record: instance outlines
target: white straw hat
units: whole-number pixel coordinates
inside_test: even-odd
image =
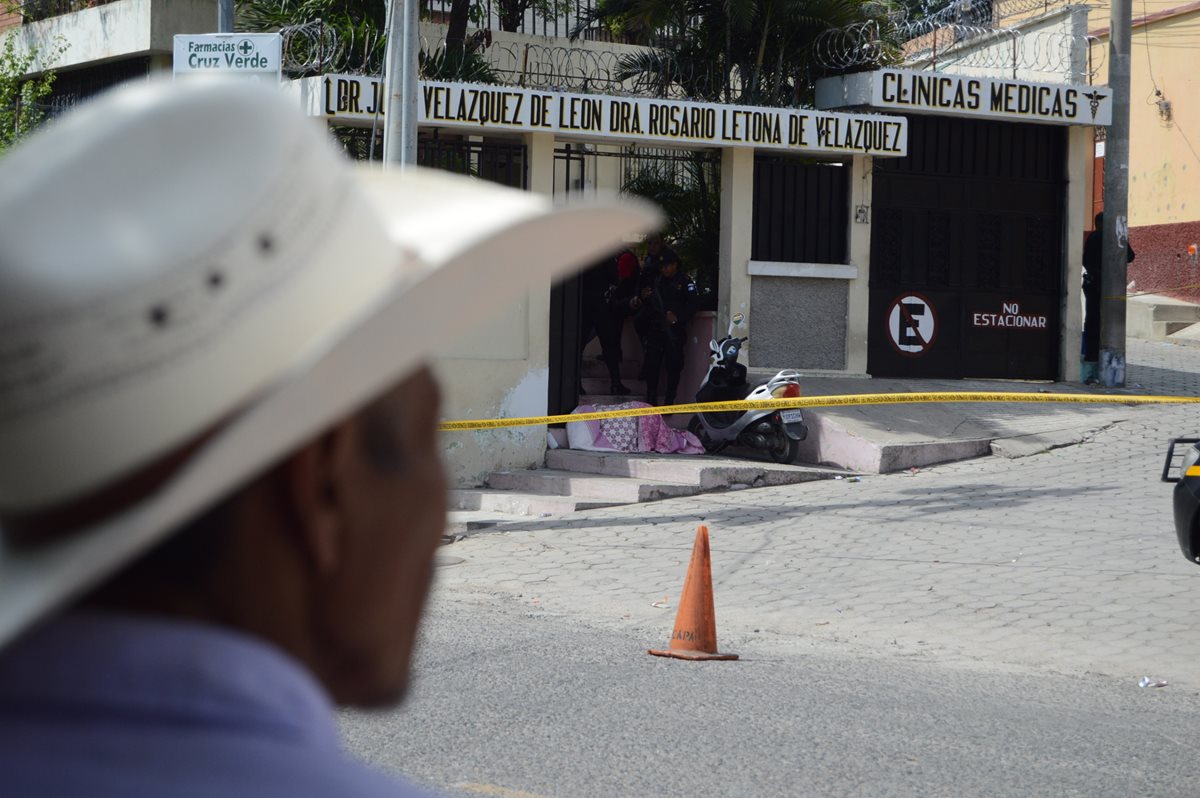
[[[89,498],[187,446],[187,458],[165,483],[134,505],[50,542],[22,546],[0,534],[0,645],[40,617],[105,577],[199,512],[327,427],[386,390],[453,337],[507,309],[533,286],[544,285],[657,224],[657,214],[644,204],[625,201],[554,208],[544,197],[430,170],[387,172],[354,167],[335,151],[318,124],[299,115],[277,90],[256,82],[147,82],[115,90],[68,115],[0,159],[0,513],[13,528]]]

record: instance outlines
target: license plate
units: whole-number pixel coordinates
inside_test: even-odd
[[[802,410],[785,410],[780,412],[783,423],[787,424],[794,423],[798,423],[803,421]]]

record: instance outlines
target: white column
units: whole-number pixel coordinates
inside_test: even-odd
[[[554,158],[555,138],[553,133],[524,133],[522,138],[526,147],[528,186],[530,191],[553,197],[554,187]]]
[[[848,282],[846,344],[846,370],[850,373],[865,374],[867,367],[869,316],[869,293],[871,226],[871,203],[873,159],[867,155],[853,158],[851,176],[850,207],[848,238],[848,263],[857,268],[857,277]],[[866,222],[858,221],[858,210],[864,207]]]
[[[748,273],[748,263],[751,257],[753,225],[753,186],[754,152],[752,148],[729,148],[722,149],[720,173],[721,185],[719,266],[720,270],[716,336],[723,336],[727,330],[731,316],[739,312],[747,315],[747,321],[742,335],[751,337],[750,345],[742,351],[741,362],[748,366],[751,362],[752,334],[749,327],[753,324],[753,317],[750,313],[751,279]]]
[[[528,300],[528,374],[533,375],[543,375],[541,381],[544,385],[548,379],[549,367],[549,340],[550,284],[530,288]],[[553,133],[529,133],[522,136],[526,147],[528,190],[550,197],[553,196],[555,138]],[[547,408],[547,390],[542,390],[540,413],[545,413]],[[539,437],[541,447],[545,445],[545,434]]]
[[[1080,370],[1083,315],[1081,283],[1082,273],[1083,231],[1089,226],[1092,203],[1092,171],[1095,148],[1093,127],[1071,126],[1068,130],[1066,204],[1066,217],[1064,227],[1065,240],[1063,250],[1065,254],[1064,282],[1060,317],[1062,326],[1062,347],[1059,371],[1061,380],[1079,381]]]

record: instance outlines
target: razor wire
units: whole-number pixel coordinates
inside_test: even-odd
[[[447,42],[422,40],[422,73],[427,78],[499,83],[546,91],[573,91],[630,96],[649,96],[676,99],[692,99],[719,94],[725,79],[718,67],[682,60],[665,51],[647,49],[629,52],[535,43],[501,43],[469,39],[463,48],[467,56],[450,58]],[[736,95],[738,82],[735,69],[730,79]]]
[[[336,29],[318,19],[307,23],[283,27],[280,31],[281,37],[282,69],[289,73],[313,74],[335,69],[344,52],[344,44],[341,40]]]
[[[936,68],[949,65],[986,70],[1022,70],[1082,77],[1090,82],[1102,66],[1105,48],[1095,48],[1096,37],[1059,31],[1023,31],[1013,28],[996,28],[960,22],[937,24],[935,20],[925,19],[913,24],[870,21],[825,31],[816,38],[813,49],[814,58],[820,67],[830,72],[841,72],[862,67],[882,66],[898,62],[919,68]]]
[[[1105,48],[1092,48],[1097,37],[1053,31],[1023,32],[1007,28],[984,31],[964,31],[956,26],[920,40],[906,43],[904,55],[906,65],[935,69],[942,65],[993,71],[1026,71],[1057,75],[1063,78],[1074,77],[1090,82],[1103,64]]]

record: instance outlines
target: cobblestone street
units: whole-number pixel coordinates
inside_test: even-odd
[[[1195,407],[1125,407],[1122,418],[1079,444],[1019,459],[985,458],[900,474],[741,491],[580,513],[473,535],[445,550],[463,563],[440,569],[442,591],[507,594],[537,610],[598,625],[644,629],[647,646],[666,642],[698,521],[711,528],[718,624],[722,645],[754,656],[779,648],[834,647],[872,655],[917,657],[961,664],[1168,680],[1173,686],[1200,689],[1200,625],[1196,620],[1200,570],[1180,557],[1171,522],[1171,486],[1159,481],[1166,439],[1200,430]],[[1200,394],[1200,349],[1131,341],[1128,388],[1139,393]]]

